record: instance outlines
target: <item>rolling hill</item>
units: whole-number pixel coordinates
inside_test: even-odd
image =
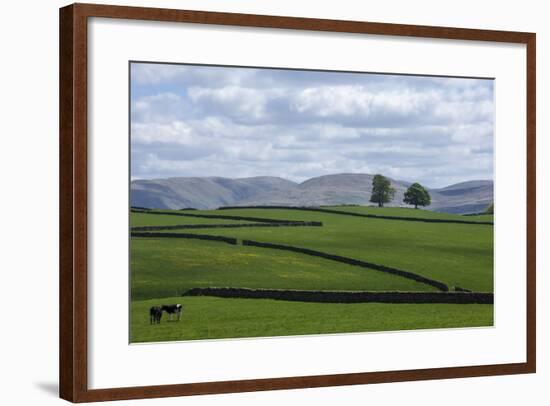
[[[184,208],[213,209],[225,206],[249,206],[260,205],[305,206],[336,205],[348,204],[369,205],[373,174],[335,174],[311,178],[301,183],[297,183],[278,177],[270,177],[266,176],[235,179],[219,177],[180,177],[163,179],[135,180],[131,182],[131,205],[150,208],[180,209]],[[437,189],[429,189],[432,199],[430,210],[461,214],[480,212],[493,202],[493,180],[479,180],[460,183]],[[390,179],[396,191],[394,201],[387,206],[403,206],[403,195],[411,182]]]

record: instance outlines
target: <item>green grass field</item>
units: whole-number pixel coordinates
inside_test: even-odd
[[[203,339],[319,334],[443,328],[487,326],[493,323],[492,305],[424,304],[381,304],[377,303],[337,304],[290,302],[271,300],[235,299],[224,299],[208,297],[173,297],[167,298],[132,302],[131,321],[131,342],[171,341],[176,340]],[[163,320],[159,325],[149,325],[148,307],[162,302],[183,304],[185,310],[180,322]]]
[[[412,222],[406,221],[363,218],[317,212],[307,212],[295,210],[268,209],[236,209],[232,210],[215,211],[227,215],[262,217],[277,219],[316,221],[322,221],[324,226],[319,228],[299,227],[223,229],[209,230],[180,230],[185,233],[208,234],[232,237],[304,247],[403,269],[444,282],[450,286],[457,286],[478,291],[492,291],[493,287],[493,227],[486,225]],[[197,211],[197,213],[206,214],[213,211]],[[386,211],[391,209],[379,210],[386,215]]]
[[[194,287],[233,287],[314,290],[435,291],[433,287],[403,278],[399,278],[376,271],[289,252],[245,246],[234,246],[218,242],[164,238],[135,238],[132,242],[132,297],[136,299],[146,299],[167,296],[177,296]]]
[[[426,210],[422,210],[411,208],[393,207],[381,208],[369,206],[323,206],[324,209],[329,209],[354,213],[402,217],[430,218],[437,219],[458,220],[476,222],[493,222],[493,214],[485,214],[481,215],[467,216],[438,212],[434,212]]]
[[[165,226],[187,224],[191,225],[198,224],[233,224],[250,223],[250,221],[241,221],[221,219],[211,218],[213,219],[203,218],[199,218],[183,216],[160,215],[137,213],[133,212],[130,217],[130,224],[132,227],[141,226]]]
[[[435,291],[431,286],[398,276],[299,253],[211,241],[174,238],[149,238],[133,237],[131,241],[131,291],[132,303],[131,342],[327,333],[493,325],[493,305],[403,304],[338,304],[287,302],[264,299],[226,299],[207,297],[180,297],[186,290],[197,287],[235,287],[308,290]],[[405,270],[445,283],[451,288],[456,286],[478,292],[493,292],[493,229],[491,225],[435,223],[354,217],[336,214],[285,209],[229,209],[186,212],[192,214],[240,216],[303,221],[321,221],[324,227],[296,227],[188,229],[179,232],[222,236],[302,247]],[[188,217],[139,213],[131,213],[131,226],[148,226],[194,224],[237,224],[251,221]],[[467,220],[492,221],[492,216],[464,216],[410,209],[344,206],[331,209],[389,216],[405,216]],[[168,323],[165,318],[160,325],[149,325],[148,309],[152,304],[184,303],[184,318],[179,322]]]

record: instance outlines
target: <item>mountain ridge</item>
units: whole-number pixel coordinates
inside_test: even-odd
[[[214,209],[225,206],[256,206],[261,205],[298,206],[311,206],[352,204],[369,205],[373,175],[360,173],[341,173],[314,177],[299,183],[275,176],[258,176],[242,178],[212,177],[178,177],[154,179],[132,180],[131,185],[130,202],[132,206],[167,209],[195,208],[200,209]],[[442,188],[428,188],[432,198],[432,204],[426,209],[461,214],[468,214],[482,211],[493,202],[493,180],[471,180],[446,186]],[[410,207],[402,203],[404,193],[411,182],[388,178],[396,191],[394,200],[386,206]]]

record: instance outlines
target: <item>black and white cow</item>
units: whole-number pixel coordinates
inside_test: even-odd
[[[164,312],[168,313],[169,320],[171,322],[173,314],[178,322],[181,318],[181,316],[183,309],[183,308],[181,304],[173,304],[171,305],[162,305],[161,307],[161,311],[166,311]]]
[[[152,306],[149,311],[150,315],[150,324],[160,324],[160,323],[162,316],[162,310],[161,306]]]

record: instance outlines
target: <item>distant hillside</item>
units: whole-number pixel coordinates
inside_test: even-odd
[[[236,179],[217,177],[186,177],[146,180],[134,180],[131,184],[131,206],[177,209],[185,208],[212,209],[229,205],[236,206],[261,205],[306,206],[353,204],[368,205],[371,193],[371,189],[373,174],[336,174],[312,178],[301,183],[297,183],[278,177],[256,177]],[[484,211],[493,201],[493,181],[470,181],[452,185],[439,189],[429,189],[432,199],[432,204],[428,209],[438,211],[463,214]],[[402,203],[403,195],[410,183],[391,179],[392,186],[396,189],[395,199],[387,206],[406,206]]]
[[[430,190],[432,201],[432,205],[430,209],[436,211],[461,214],[484,212],[489,205],[493,203],[493,181],[483,180],[478,181],[472,181],[464,182],[452,185],[439,189],[434,189]]]
[[[143,180],[136,180],[131,182],[131,205],[153,208],[164,208],[177,209],[187,207],[207,209],[228,205],[233,205],[257,195],[268,192],[279,193],[283,194],[299,185],[295,183],[278,177],[257,177],[237,179],[233,179],[218,177],[206,177],[202,178],[194,177],[187,178],[179,177],[165,179]]]

